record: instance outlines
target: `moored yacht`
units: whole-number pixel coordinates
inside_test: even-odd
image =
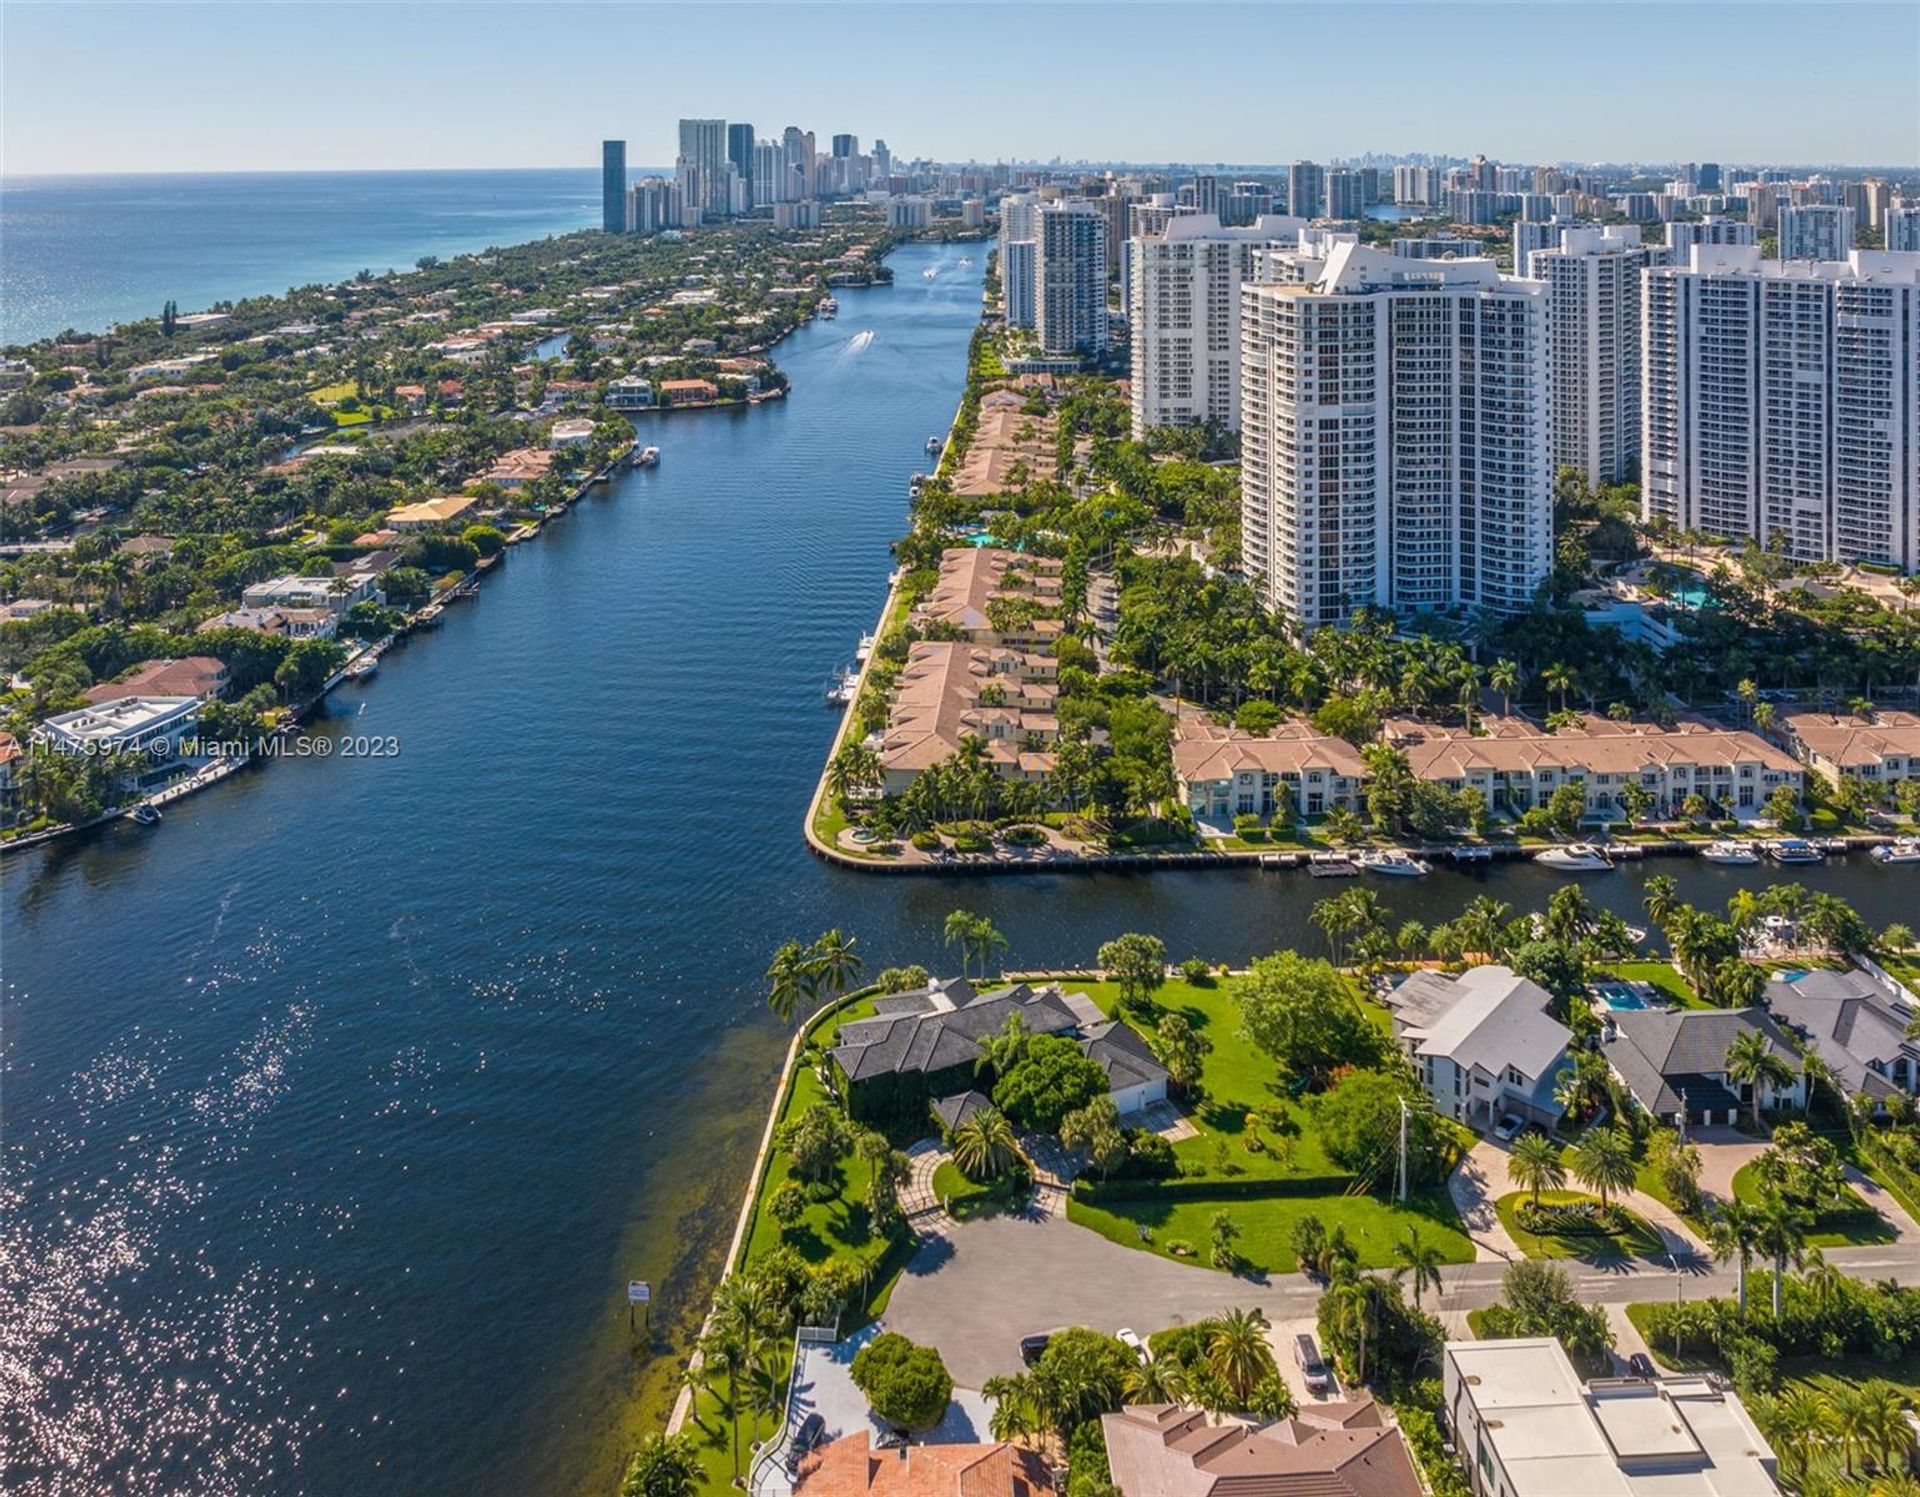
[[[1709,843],[1701,849],[1700,856],[1706,861],[1724,865],[1747,866],[1758,864],[1761,856],[1751,843],[1728,839],[1720,839]]]
[[[1826,855],[1823,849],[1803,839],[1789,837],[1774,840],[1767,845],[1768,854],[1779,864],[1808,864],[1822,861]]]
[[[1874,847],[1870,855],[1878,862],[1889,865],[1920,864],[1920,837],[1904,836],[1893,839],[1891,843]]]
[[[1575,843],[1564,846],[1549,848],[1535,855],[1534,860],[1538,865],[1566,872],[1589,872],[1610,871],[1613,865],[1606,853],[1595,844]]]
[[[1414,857],[1403,849],[1380,850],[1361,853],[1357,860],[1361,868],[1368,872],[1385,876],[1414,877],[1425,875],[1431,871],[1431,864]]]

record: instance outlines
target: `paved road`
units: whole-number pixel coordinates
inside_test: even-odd
[[[1259,1306],[1274,1324],[1313,1317],[1321,1288],[1300,1274],[1280,1275],[1264,1280],[1232,1276],[1122,1246],[1058,1217],[1000,1217],[947,1229],[924,1242],[892,1294],[885,1318],[888,1328],[939,1348],[957,1384],[975,1389],[993,1375],[1020,1371],[1017,1342],[1025,1334],[1077,1323],[1110,1332],[1129,1325],[1143,1334],[1240,1306]],[[1567,1260],[1578,1295],[1588,1303],[1617,1304],[1674,1298],[1677,1289],[1689,1300],[1733,1293],[1733,1272],[1709,1259],[1682,1257],[1678,1276],[1672,1263],[1640,1260],[1604,1265]],[[1441,1293],[1427,1296],[1427,1308],[1451,1315],[1498,1302],[1503,1263],[1487,1262],[1445,1267]],[[1857,1278],[1920,1281],[1920,1245],[1910,1241],[1879,1246],[1830,1250],[1827,1260]]]

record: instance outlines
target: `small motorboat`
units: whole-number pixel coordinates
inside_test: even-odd
[[[150,803],[142,801],[128,813],[129,819],[143,826],[154,826],[160,824],[162,816],[159,810]]]
[[[1357,860],[1360,867],[1367,872],[1385,876],[1406,877],[1419,877],[1431,872],[1431,864],[1414,857],[1403,849],[1388,849],[1362,853]]]
[[[1350,854],[1342,851],[1325,851],[1312,854],[1309,864],[1309,873],[1315,877],[1342,877],[1357,876],[1361,870]]]
[[[938,455],[943,444],[943,439],[936,435],[928,437],[925,447],[925,452],[930,456]]]
[[[1605,852],[1595,844],[1575,843],[1560,847],[1550,848],[1535,855],[1534,861],[1541,866],[1564,872],[1594,872],[1611,871],[1614,865]]]
[[[822,299],[818,306],[819,315],[825,320],[831,320],[837,317],[839,305],[835,298],[829,296]]]
[[[853,668],[844,668],[829,682],[825,692],[825,700],[829,706],[844,706],[853,702],[858,695],[859,675]]]
[[[658,463],[660,456],[660,450],[658,446],[650,445],[641,450],[634,459],[635,466],[644,467],[652,467]]]
[[[1779,864],[1810,864],[1822,861],[1827,854],[1819,847],[1801,838],[1781,838],[1767,844],[1767,853]]]
[[[1711,841],[1701,849],[1700,856],[1705,860],[1717,864],[1735,866],[1751,866],[1760,862],[1760,854],[1751,843],[1728,839]]]
[[[877,643],[877,637],[872,634],[863,634],[860,638],[856,652],[856,662],[862,664],[866,663]]]
[[[1892,843],[1876,846],[1872,849],[1870,855],[1875,861],[1889,865],[1920,864],[1920,837],[1904,836],[1893,839]]]
[[[920,496],[928,475],[916,472],[909,477],[908,492],[910,499],[916,499]]]
[[[1490,862],[1494,854],[1491,847],[1483,844],[1470,844],[1453,848],[1450,855],[1454,861],[1462,863],[1475,862]]]
[[[377,671],[379,664],[378,657],[373,655],[363,655],[346,668],[345,674],[348,679],[361,680],[371,676]]]

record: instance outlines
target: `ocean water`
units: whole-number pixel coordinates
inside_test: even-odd
[[[533,170],[191,174],[0,178],[0,344],[30,341],[66,330],[95,331],[134,318],[156,316],[169,298],[187,312],[219,300],[283,292],[293,286],[346,279],[360,271],[410,267],[425,255],[449,256],[599,225],[599,171],[572,168]]]
[[[805,851],[798,826],[834,724],[821,688],[873,622],[926,437],[944,431],[958,397],[982,272],[959,268],[960,247],[913,246],[896,254],[896,287],[840,292],[840,319],[806,326],[777,350],[794,395],[761,408],[640,418],[663,462],[599,490],[363,684],[341,690],[317,731],[331,741],[392,736],[397,757],[284,760],[170,808],[156,830],[129,827],[0,865],[0,1488],[14,1494],[405,1494],[409,1497],[609,1492],[639,1427],[637,1394],[671,1380],[677,1329],[698,1316],[732,1223],[785,1038],[764,1007],[761,974],[775,945],[837,924],[855,935],[869,966],[948,963],[941,923],[959,905],[987,913],[1010,938],[1010,963],[1081,963],[1123,930],[1156,931],[1175,955],[1243,961],[1288,944],[1319,952],[1306,880],[1259,872],[957,880],[880,878],[829,868]],[[1538,910],[1562,880],[1524,865],[1379,890],[1398,917],[1445,918],[1482,890]],[[1860,860],[1805,879],[1851,896],[1875,923],[1909,916],[1913,874]],[[1687,899],[1719,901],[1770,872],[1669,863]],[[1644,870],[1635,866],[1584,884],[1609,907],[1636,912]],[[629,1333],[624,1283],[655,1283],[652,1325]]]

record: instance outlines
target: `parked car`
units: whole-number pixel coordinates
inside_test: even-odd
[[[1504,1142],[1512,1140],[1525,1126],[1524,1120],[1516,1113],[1507,1113],[1501,1117],[1494,1130],[1495,1138]]]
[[[1050,1343],[1052,1332],[1028,1335],[1022,1338],[1019,1344],[1020,1357],[1026,1366],[1031,1367],[1036,1364]]]
[[[1294,1338],[1294,1354],[1308,1390],[1315,1393],[1327,1393],[1332,1387],[1331,1375],[1321,1356],[1314,1338],[1310,1334],[1302,1333]]]
[[[819,1441],[824,1431],[824,1419],[817,1411],[806,1416],[795,1431],[788,1454],[788,1465],[790,1469],[797,1466]]]
[[[1133,1352],[1143,1364],[1151,1361],[1151,1355],[1144,1341],[1134,1329],[1124,1327],[1116,1332],[1116,1338]]]
[[[910,1444],[910,1435],[907,1430],[895,1427],[889,1427],[872,1437],[871,1448],[878,1450],[902,1449]]]
[[[1651,1380],[1657,1378],[1658,1373],[1648,1354],[1635,1352],[1628,1357],[1628,1370],[1632,1376]]]

